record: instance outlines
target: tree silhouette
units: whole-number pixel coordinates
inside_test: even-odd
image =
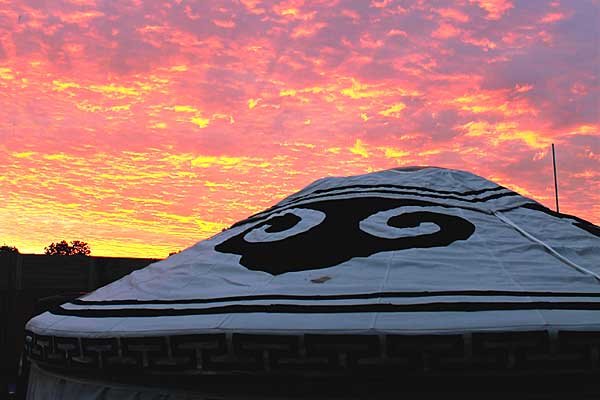
[[[10,253],[18,254],[19,252],[19,250],[14,246],[3,245],[1,246],[0,247],[0,254],[12,254]]]
[[[76,255],[89,256],[91,252],[89,245],[85,242],[76,240],[70,242],[70,245],[65,240],[55,243],[51,243],[49,246],[44,248],[45,254],[48,255],[72,256]]]

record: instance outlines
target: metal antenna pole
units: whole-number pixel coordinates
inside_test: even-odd
[[[556,162],[555,151],[555,147],[553,142],[552,145],[552,153],[553,165],[554,181],[555,191],[556,207],[556,211],[559,212],[559,205],[558,192],[557,175]]]

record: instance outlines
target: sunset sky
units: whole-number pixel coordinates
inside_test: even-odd
[[[92,255],[162,257],[215,234],[236,221],[265,208],[323,176],[344,176],[407,165],[433,165],[471,171],[554,208],[551,143],[557,146],[561,210],[600,224],[600,5],[599,1],[477,0],[447,1],[301,1],[160,1],[91,0],[39,1],[0,0],[0,244],[15,245],[22,253],[41,253],[51,241],[82,240],[90,243]]]

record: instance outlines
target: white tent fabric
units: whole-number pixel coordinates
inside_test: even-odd
[[[415,170],[392,170],[347,178],[326,178],[316,182],[276,206],[182,252],[129,275],[55,311],[33,318],[26,327],[37,334],[84,337],[138,336],[225,331],[308,331],[331,332],[400,330],[414,332],[479,330],[567,327],[599,329],[600,310],[578,310],[528,307],[530,303],[561,304],[565,299],[535,292],[581,293],[567,301],[600,304],[595,295],[600,293],[600,239],[578,226],[578,220],[561,218],[525,206],[537,203],[470,173],[437,168]],[[450,304],[483,304],[481,313],[461,312]],[[426,311],[427,303],[447,304],[449,310]],[[493,307],[498,302],[523,305],[511,310]],[[380,305],[398,306],[396,312],[377,312]],[[289,307],[290,313],[272,311],[275,304]],[[398,293],[399,297],[380,297],[377,293]],[[404,297],[404,292],[419,292],[422,296]],[[328,312],[334,307],[346,308],[339,314]],[[503,291],[502,295],[486,295],[484,291]],[[308,320],[301,311],[303,306],[312,315]],[[358,248],[368,240],[372,248]],[[451,236],[462,229],[460,237]],[[353,296],[373,294],[367,298]],[[348,316],[353,306],[357,311]]]
[[[175,335],[230,333],[277,334],[460,334],[477,332],[534,331],[600,331],[600,228],[575,217],[554,213],[534,201],[476,175],[460,171],[431,167],[386,170],[359,176],[321,179],[283,201],[180,253],[149,266],[67,304],[30,320],[26,329],[35,335],[78,339],[156,337]]]

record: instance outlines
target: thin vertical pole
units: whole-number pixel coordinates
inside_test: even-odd
[[[557,177],[556,161],[555,152],[555,147],[553,143],[552,144],[552,156],[553,164],[554,182],[555,190],[556,210],[556,211],[560,213],[559,208],[558,190]]]

